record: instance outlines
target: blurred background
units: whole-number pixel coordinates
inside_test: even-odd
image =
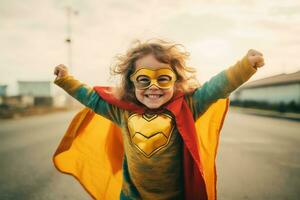
[[[75,113],[81,108],[79,104],[73,101],[59,88],[53,84],[54,77],[53,70],[56,65],[65,64],[76,78],[90,85],[114,85],[115,81],[110,76],[109,69],[117,54],[125,53],[135,39],[145,40],[153,38],[159,38],[182,44],[191,54],[188,64],[198,70],[198,79],[203,83],[219,72],[236,63],[252,48],[263,52],[266,64],[250,80],[231,95],[231,107],[222,132],[217,162],[218,174],[218,195],[220,200],[255,199],[300,199],[300,53],[300,0],[251,0],[247,1],[237,0],[151,0],[147,1],[129,0],[118,1],[114,0],[90,1],[45,0],[41,1],[33,0],[20,1],[14,0],[0,0],[0,172],[0,199],[91,199],[74,178],[61,174],[55,170],[51,158],[59,142]]]

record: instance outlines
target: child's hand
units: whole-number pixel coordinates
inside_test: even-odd
[[[258,51],[254,50],[255,49],[250,49],[247,54],[247,59],[248,57],[249,62],[252,66],[252,67],[256,68],[256,69],[261,67],[264,66],[265,63],[264,62],[263,54]]]
[[[68,69],[65,65],[61,64],[57,66],[56,66],[54,70],[54,74],[57,75],[57,79],[60,78],[64,77],[69,75],[68,70]]]

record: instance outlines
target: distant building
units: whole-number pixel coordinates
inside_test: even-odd
[[[6,96],[7,94],[7,85],[0,85],[0,96]]]
[[[37,106],[51,106],[53,105],[52,88],[52,82],[50,81],[18,81],[18,83],[19,95],[24,96],[32,96],[34,99],[34,105]]]
[[[2,105],[4,101],[4,96],[8,95],[7,94],[7,85],[0,85],[0,105]]]
[[[263,103],[271,105],[295,105],[300,106],[300,71],[297,72],[288,74],[281,74],[254,81],[247,83],[241,87],[235,92],[232,94],[231,99],[234,102],[254,102]]]
[[[19,96],[20,95],[30,95],[36,97],[51,97],[52,95],[51,86],[52,82],[50,81],[18,81]]]

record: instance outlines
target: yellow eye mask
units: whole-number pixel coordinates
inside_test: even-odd
[[[147,68],[141,68],[137,70],[130,76],[130,79],[134,84],[137,89],[146,89],[153,85],[155,85],[161,89],[168,89],[174,86],[174,84],[176,80],[176,76],[175,72],[171,69],[167,68],[162,68],[155,70],[154,70]]]

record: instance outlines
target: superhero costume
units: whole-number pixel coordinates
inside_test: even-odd
[[[215,160],[219,134],[227,110],[228,100],[220,100],[213,104],[217,99],[227,97],[233,90],[251,77],[257,71],[249,65],[245,57],[241,62],[214,77],[191,95],[178,94],[165,107],[164,112],[152,116],[148,115],[142,107],[126,102],[114,99],[107,89],[96,87],[92,89],[69,77],[59,79],[55,82],[62,87],[73,96],[96,112],[102,114],[106,119],[89,110],[85,109],[75,117],[55,154],[54,162],[59,170],[74,175],[92,196],[97,199],[118,199],[121,192],[121,199],[153,199],[156,193],[160,195],[156,199],[178,198],[184,195],[186,199],[216,199],[216,187]],[[139,120],[153,122],[157,119],[166,121],[169,125],[153,132],[144,132],[150,128],[158,126],[145,124],[140,127],[134,127]],[[175,182],[162,179],[160,184],[157,180],[151,178],[159,173],[159,178],[170,172],[170,178],[175,178]],[[152,163],[147,163],[149,158],[160,163],[164,161],[165,167],[155,170]],[[182,169],[184,177],[178,176]],[[158,187],[148,187],[152,184]],[[176,161],[176,157],[181,158]],[[184,187],[184,191],[179,189]],[[110,122],[113,121],[117,126]],[[100,104],[101,110],[98,110]]]

